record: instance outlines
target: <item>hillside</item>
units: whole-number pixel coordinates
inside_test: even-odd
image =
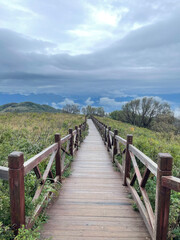
[[[61,112],[61,110],[58,110],[50,106],[46,105],[37,104],[32,102],[24,102],[20,103],[11,103],[3,105],[0,106],[0,113],[9,112],[15,112],[19,113],[24,112],[47,112],[54,113]]]

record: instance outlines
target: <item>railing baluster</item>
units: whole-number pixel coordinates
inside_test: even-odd
[[[71,137],[69,141],[70,141],[69,150],[72,157],[73,155],[73,146],[74,142],[73,129],[69,129],[69,134],[71,134]]]
[[[128,134],[127,136],[126,151],[125,161],[124,168],[123,184],[125,186],[127,186],[126,179],[127,177],[130,178],[130,166],[131,160],[129,152],[129,144],[132,144],[133,140],[133,135]]]
[[[78,138],[79,140],[78,130],[78,126],[75,126],[76,134],[75,144],[77,151],[78,149],[78,140],[79,142]]]
[[[59,176],[59,180],[61,183],[62,179],[62,175],[61,171],[62,173],[61,164],[62,166],[61,161],[61,138],[60,134],[56,133],[58,134],[55,134],[55,142],[58,143],[58,149],[56,155],[56,176]]]
[[[116,130],[118,129],[114,130],[113,143],[113,161],[114,163],[115,156],[117,153],[117,142],[115,138],[117,134],[118,136],[118,130]]]
[[[108,152],[110,148],[110,133],[109,132],[111,131],[111,127],[108,127],[107,140],[107,148]]]

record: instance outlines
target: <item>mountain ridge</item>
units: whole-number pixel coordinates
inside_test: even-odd
[[[11,112],[23,113],[24,112],[37,112],[41,113],[43,112],[58,113],[62,111],[60,109],[56,109],[48,105],[44,104],[39,104],[32,102],[21,102],[19,103],[10,103],[2,105],[0,105],[0,113]]]

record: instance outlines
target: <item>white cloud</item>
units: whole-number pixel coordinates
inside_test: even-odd
[[[52,101],[51,105],[53,108],[58,109],[59,109],[59,107],[57,103],[53,102]]]
[[[64,101],[56,103],[54,102],[51,103],[52,107],[56,108],[57,109],[61,108],[67,104],[71,104],[70,105],[74,104],[79,105],[79,104],[74,102],[72,99],[66,98],[65,97]]]
[[[174,115],[175,117],[180,119],[180,107],[176,107],[178,108],[175,108],[174,113]]]
[[[74,104],[76,103],[72,100],[68,98],[65,98],[64,101],[58,103],[58,105],[65,106],[63,105],[70,104]]]
[[[88,105],[92,105],[94,102],[95,101],[91,100],[91,97],[87,97],[89,98],[84,102]]]
[[[127,102],[119,102],[112,98],[105,97],[101,97],[103,98],[100,98],[99,103],[101,105],[107,107],[105,106],[110,107],[119,107],[119,108],[123,106],[121,105],[123,105]]]

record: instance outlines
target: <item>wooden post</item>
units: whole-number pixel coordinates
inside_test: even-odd
[[[73,131],[72,129],[69,129],[69,134],[71,134],[70,142],[69,149],[71,156],[73,156],[73,146],[74,142]]]
[[[62,171],[61,167],[62,169],[61,162],[61,135],[57,133],[55,135],[55,142],[58,143],[58,149],[56,155],[56,176],[59,176],[59,180],[61,183],[62,179]]]
[[[82,140],[82,136],[81,129],[81,125],[79,125],[79,141],[81,144]]]
[[[107,126],[105,124],[104,128],[105,126],[104,133],[104,144],[106,145],[107,140],[106,131]]]
[[[131,160],[129,152],[129,144],[132,144],[133,140],[133,135],[129,134],[127,136],[126,152],[125,158],[124,169],[123,184],[125,186],[127,186],[126,179],[128,177],[130,177],[130,170]]]
[[[22,152],[16,152],[16,151],[11,153],[8,157],[9,175],[9,180],[10,200],[11,221],[11,223],[16,235],[18,232],[18,228],[19,228],[23,225],[25,225],[25,201],[24,180],[24,157]]]
[[[85,126],[84,130],[85,130],[87,122],[87,116],[85,114]]]
[[[111,131],[111,127],[108,127],[107,141],[107,151],[109,151],[110,145],[110,141],[109,132]]]
[[[118,130],[116,130],[118,129],[114,130],[113,143],[113,163],[115,159],[115,155],[117,154],[117,142],[115,138],[116,135],[118,135]]]
[[[78,151],[78,145],[79,137],[78,130],[78,126],[75,126],[76,133],[76,137],[75,142],[76,148]]]
[[[169,214],[170,200],[170,194],[171,190],[161,185],[161,180],[162,176],[171,176],[172,174],[172,165],[173,159],[171,155],[167,153],[159,153],[158,156],[158,166],[157,173],[156,192],[156,198],[155,217],[155,224],[154,239],[157,240],[165,240],[167,239],[168,225]]]

